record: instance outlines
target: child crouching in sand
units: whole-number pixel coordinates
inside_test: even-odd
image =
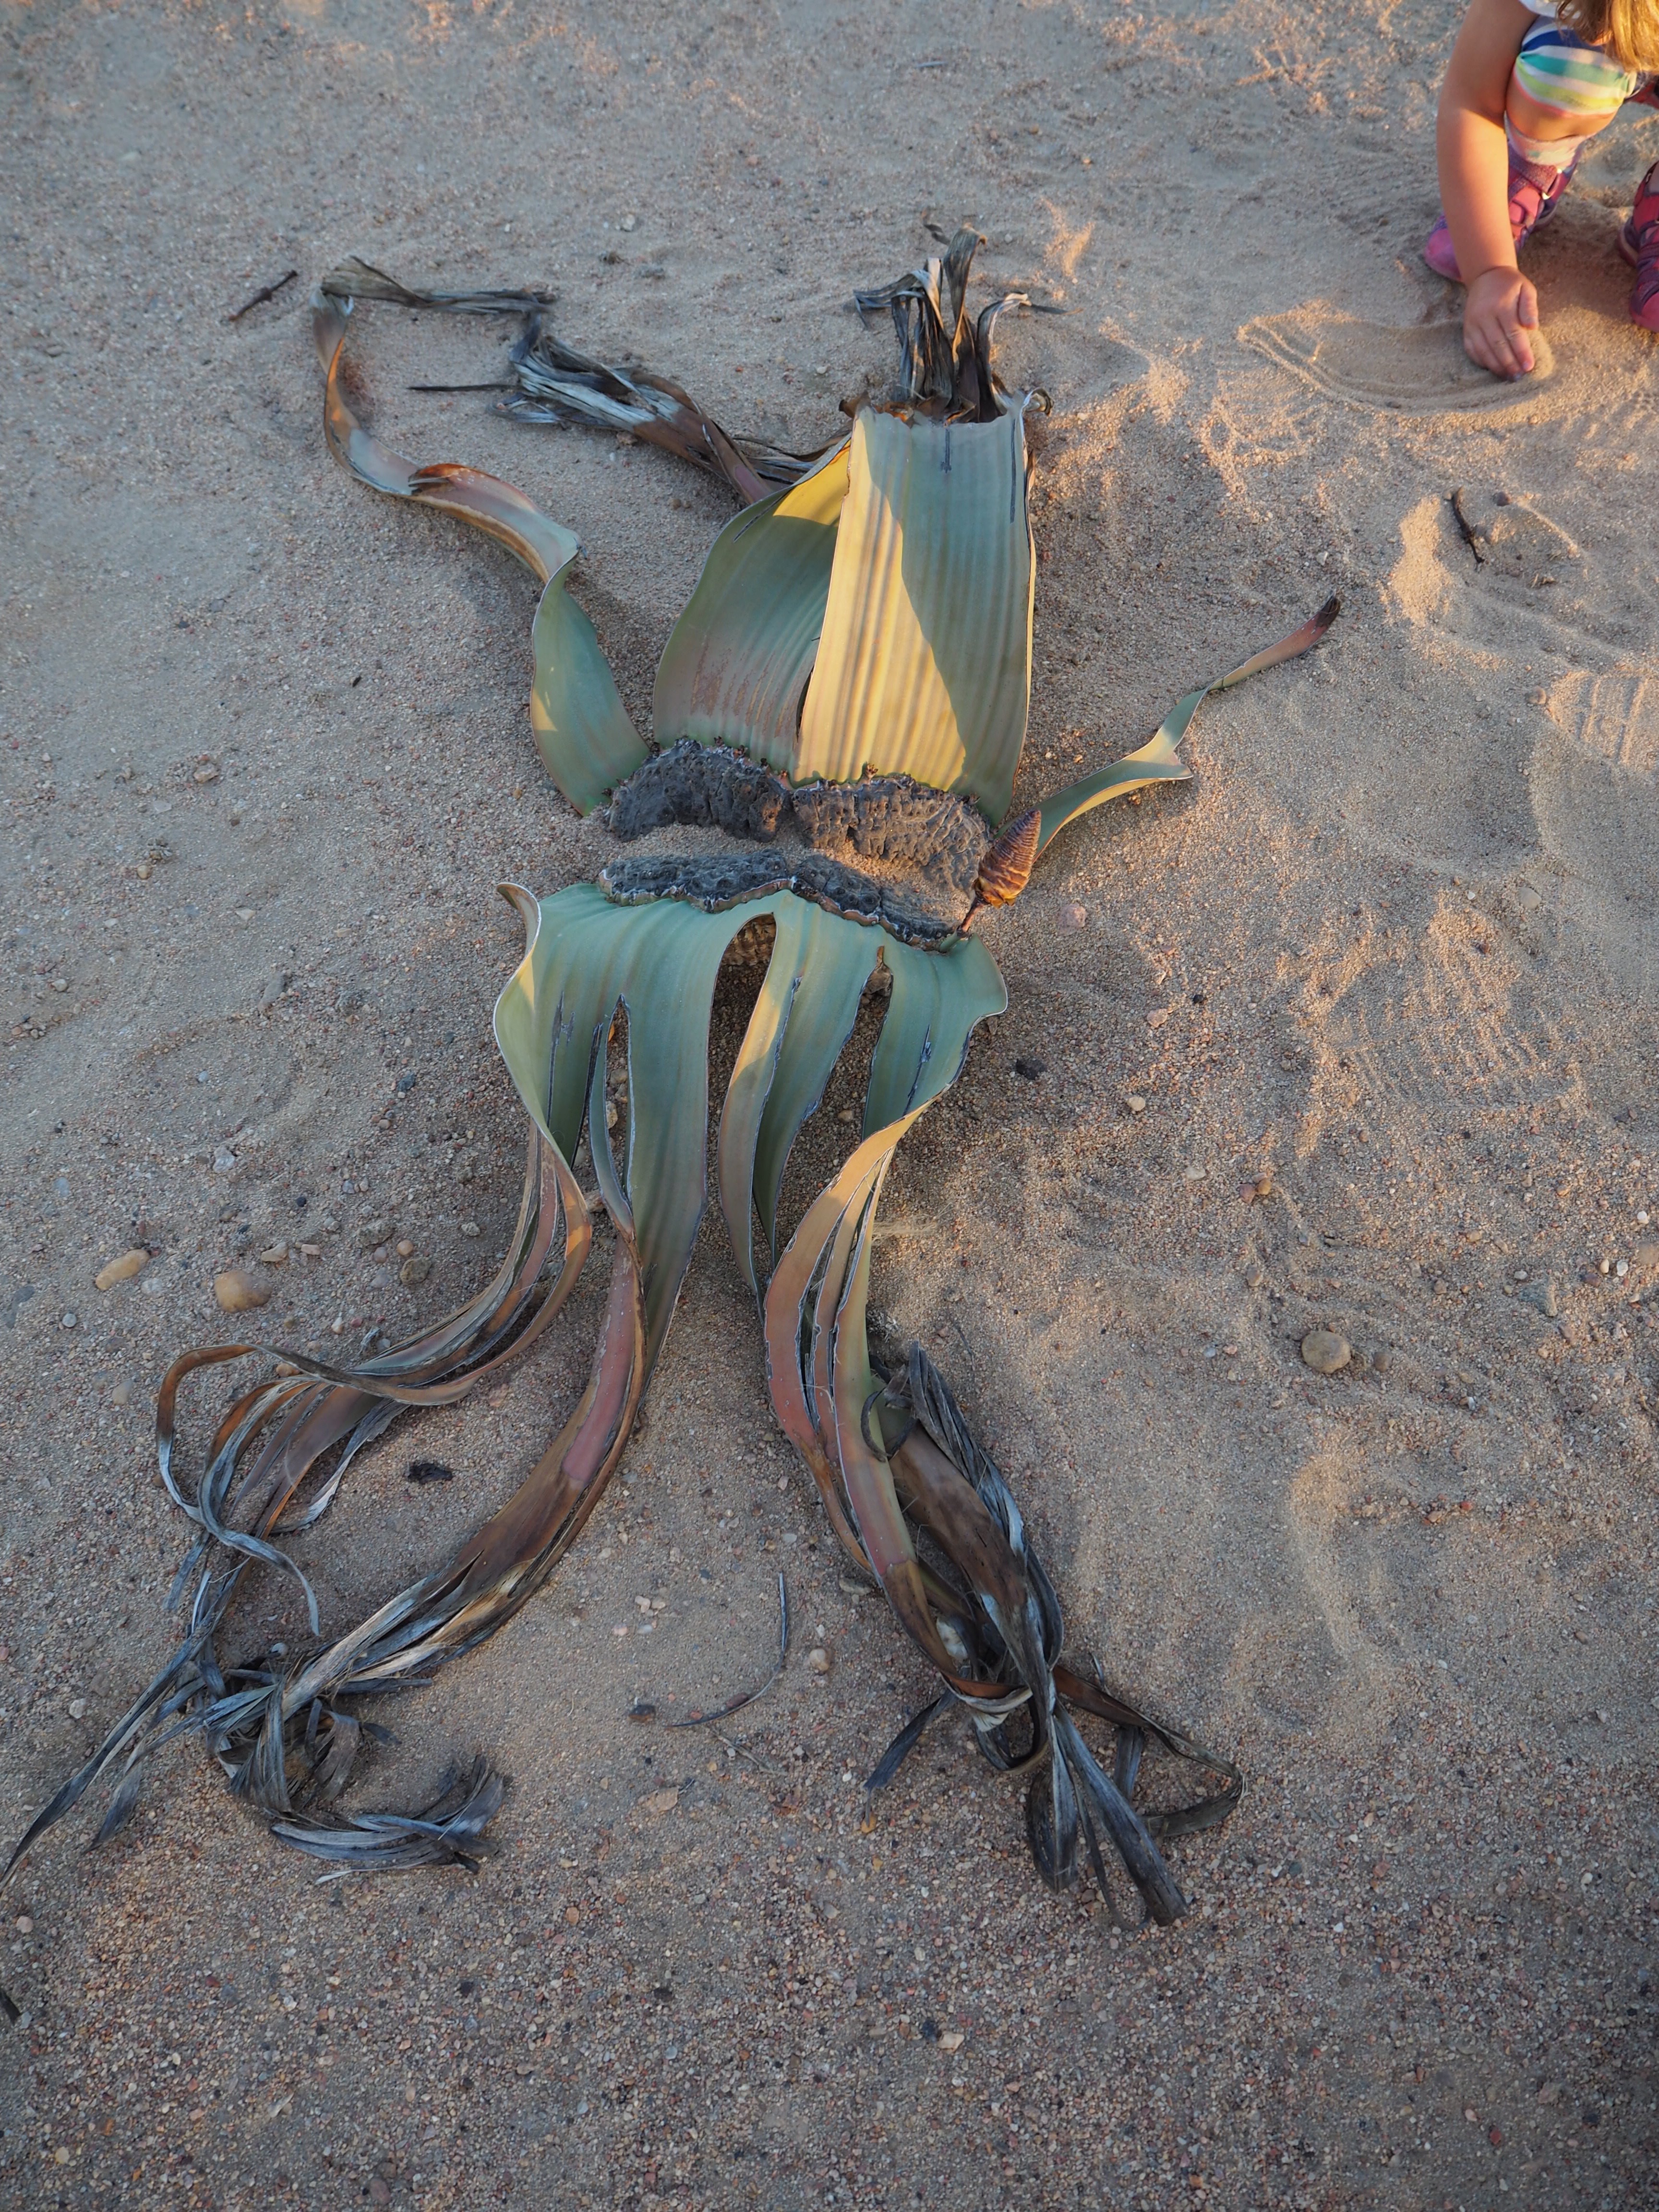
[[[1559,204],[1583,149],[1629,100],[1659,106],[1659,0],[1473,0],[1454,50],[1438,109],[1437,149],[1443,212],[1425,245],[1425,258],[1438,275],[1467,284],[1463,343],[1472,360],[1501,377],[1521,377],[1534,366],[1528,331],[1537,327],[1536,290],[1516,268],[1516,251]],[[1638,325],[1659,332],[1659,161],[1642,179],[1619,240],[1636,273],[1629,313]]]

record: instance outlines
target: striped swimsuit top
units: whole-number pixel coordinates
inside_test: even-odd
[[[1521,131],[1512,119],[1507,120],[1510,141],[1525,157],[1559,168],[1568,166],[1588,140],[1606,125],[1626,101],[1644,96],[1655,83],[1654,73],[1626,70],[1554,16],[1554,0],[1526,0],[1535,21],[1522,41],[1513,68],[1512,85],[1539,107],[1577,127],[1565,137],[1542,139]]]

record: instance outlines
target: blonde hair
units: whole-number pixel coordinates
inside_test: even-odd
[[[1620,68],[1632,71],[1659,70],[1659,0],[1559,0],[1556,16],[1583,40],[1602,48]]]

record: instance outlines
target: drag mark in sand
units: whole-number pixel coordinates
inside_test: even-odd
[[[1555,373],[1554,354],[1541,331],[1535,340],[1536,368],[1522,385],[1504,384],[1473,363],[1463,351],[1460,330],[1451,323],[1399,329],[1342,316],[1322,306],[1313,305],[1248,323],[1238,331],[1241,342],[1331,397],[1372,410],[1419,415],[1510,407],[1529,402],[1537,386]]]

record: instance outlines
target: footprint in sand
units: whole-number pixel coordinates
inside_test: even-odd
[[[1412,1640],[1407,1625],[1425,1612],[1433,1571],[1419,1547],[1389,1540],[1389,1527],[1407,1509],[1399,1485],[1382,1474],[1370,1451],[1345,1444],[1316,1446],[1292,1478],[1285,1501],[1286,1559],[1298,1568],[1303,1590],[1323,1628],[1328,1660],[1340,1670],[1339,1694],[1347,1705],[1387,1694],[1396,1668],[1409,1657]],[[1373,1521],[1362,1513],[1362,1502],[1375,1496],[1388,1500],[1381,1516]]]
[[[1472,653],[1474,669],[1529,662],[1540,648],[1577,663],[1534,696],[1548,722],[1513,724],[1533,733],[1516,741],[1527,756],[1527,800],[1541,863],[1559,881],[1552,904],[1594,942],[1612,970],[1645,1000],[1659,989],[1659,661],[1651,652],[1652,623],[1643,598],[1643,575],[1611,514],[1599,518],[1613,543],[1584,545],[1528,501],[1498,501],[1470,488],[1463,508],[1482,559],[1462,539],[1445,497],[1425,497],[1401,521],[1402,555],[1389,577],[1393,611],[1421,636]],[[1512,1042],[1526,1033],[1510,1023],[1504,1033]]]
[[[1489,490],[1468,485],[1460,495],[1461,519],[1445,495],[1427,495],[1403,517],[1401,526],[1401,555],[1389,576],[1394,609],[1415,627],[1463,643],[1483,653],[1498,653],[1527,664],[1540,643],[1571,659],[1593,662],[1626,653],[1640,633],[1640,610],[1616,579],[1609,589],[1607,571],[1618,565],[1603,552],[1595,558],[1564,528],[1528,499],[1500,500]]]
[[[1640,671],[1618,671],[1593,676],[1577,671],[1555,685],[1548,702],[1551,717],[1589,753],[1627,773],[1652,781],[1659,780],[1659,677]]]
[[[1595,674],[1577,671],[1553,686],[1547,706],[1558,733],[1534,754],[1532,785],[1535,819],[1545,851],[1565,866],[1576,887],[1575,904],[1614,969],[1646,996],[1659,987],[1659,675],[1627,668]]]
[[[1523,404],[1554,371],[1554,356],[1546,337],[1535,334],[1535,370],[1518,385],[1501,381],[1472,362],[1463,350],[1460,325],[1447,323],[1400,329],[1344,317],[1322,307],[1311,307],[1247,323],[1239,332],[1241,341],[1332,397],[1372,409],[1417,415],[1508,407]]]

